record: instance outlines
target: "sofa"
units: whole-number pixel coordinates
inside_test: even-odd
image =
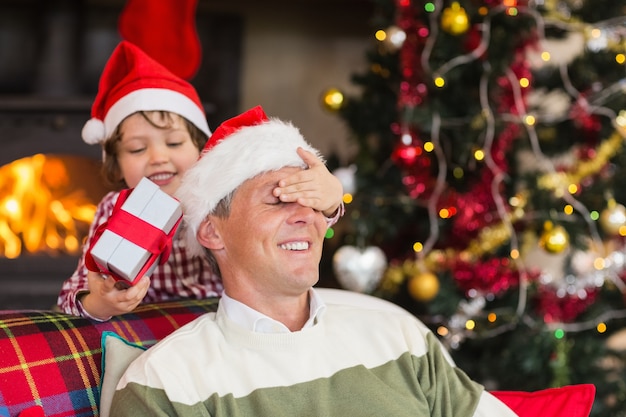
[[[88,417],[101,415],[100,402],[104,379],[122,371],[132,356],[107,344],[106,340],[123,341],[122,345],[138,353],[150,347],[173,331],[203,314],[217,310],[218,298],[202,300],[182,300],[140,306],[134,311],[106,322],[98,322],[57,312],[36,310],[0,311],[0,417]],[[594,385],[582,384],[571,386],[545,389],[537,392],[491,391],[521,416],[588,417],[594,400],[595,390]],[[392,304],[374,297],[342,290],[320,289],[326,302],[352,303],[373,308],[400,308]]]

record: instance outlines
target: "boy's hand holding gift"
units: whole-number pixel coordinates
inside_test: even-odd
[[[147,178],[143,178],[135,188],[122,191],[108,221],[99,226],[85,259],[86,265],[89,270],[112,276],[124,287],[136,284],[143,276],[150,275],[157,265],[165,263],[169,257],[172,239],[182,219],[182,211],[180,203]]]

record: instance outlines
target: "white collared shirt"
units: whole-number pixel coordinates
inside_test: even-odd
[[[223,308],[227,316],[236,323],[252,331],[262,333],[285,333],[290,331],[284,324],[267,316],[236,300],[230,297],[224,292],[219,303],[219,308]],[[309,318],[302,329],[312,327],[325,310],[326,306],[324,302],[312,287],[309,291],[309,303],[310,313]]]

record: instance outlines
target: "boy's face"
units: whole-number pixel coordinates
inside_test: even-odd
[[[129,188],[135,187],[144,175],[159,186],[163,191],[171,195],[178,189],[183,175],[197,160],[199,156],[199,151],[193,142],[185,126],[184,121],[178,116],[172,113],[172,123],[168,124],[166,120],[162,120],[159,112],[148,113],[157,126],[169,126],[165,128],[158,128],[149,123],[142,115],[137,113],[130,116],[121,123],[121,139],[117,145],[117,157],[122,176]]]
[[[283,203],[271,193],[279,180],[302,169],[287,167],[274,172],[265,173],[244,182],[233,195],[230,214],[227,218],[209,217],[216,233],[217,238],[204,245],[209,247],[220,263],[220,268],[226,285],[228,280],[229,288],[236,287],[273,297],[287,294],[298,294],[314,285],[319,279],[319,266],[325,234],[327,228],[326,221],[321,212],[297,203]],[[233,292],[231,296],[240,295]]]

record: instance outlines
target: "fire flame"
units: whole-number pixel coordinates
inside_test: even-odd
[[[77,254],[81,249],[81,243],[95,214],[96,206],[86,194],[85,190],[73,190],[67,166],[62,158],[37,154],[32,156],[15,161],[0,168],[0,257],[17,258],[24,251],[31,253],[45,252],[51,255],[62,254]]]

